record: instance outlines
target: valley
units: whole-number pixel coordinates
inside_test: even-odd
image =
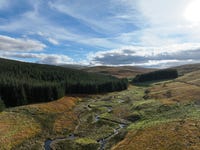
[[[184,67],[177,68],[178,72],[174,69],[162,70],[151,72],[145,71],[145,74],[137,75],[133,80],[129,77],[129,83],[126,90],[125,83],[125,79],[118,80],[117,78],[102,75],[97,72],[91,76],[99,80],[106,79],[99,87],[104,92],[103,84],[106,88],[110,87],[111,92],[106,92],[86,94],[74,93],[67,93],[57,100],[39,101],[36,99],[34,104],[30,104],[19,106],[5,108],[0,114],[0,148],[3,150],[22,150],[26,149],[37,150],[125,150],[141,150],[145,149],[154,150],[196,150],[200,149],[200,97],[199,93],[200,89],[200,82],[199,78],[200,72],[198,68],[194,71],[188,71],[187,67],[185,72]],[[90,83],[90,73],[81,72],[74,70],[69,70],[75,74],[88,75],[87,82]],[[62,76],[67,76],[68,70],[61,68],[57,68],[67,72]],[[40,74],[44,74],[46,70],[42,68]],[[89,89],[95,86],[95,79],[92,85]],[[80,88],[80,83],[77,83],[76,88]],[[51,66],[41,66],[39,67],[51,68]],[[156,75],[159,80],[154,80]],[[27,72],[27,78],[31,75]],[[26,84],[18,83],[26,87]],[[112,88],[121,89],[125,90],[116,90]],[[10,85],[17,87],[14,83]],[[2,86],[2,91],[4,91],[4,86]],[[13,99],[9,99],[11,104]],[[51,72],[46,75],[52,75]],[[121,85],[125,87],[117,87]],[[39,96],[36,93],[35,97]],[[58,74],[61,72],[58,70]]]
[[[143,85],[130,85],[128,89],[120,92],[116,92],[93,95],[79,95],[67,96],[56,101],[45,103],[23,106],[7,109],[0,114],[1,121],[0,126],[4,128],[0,132],[12,136],[0,137],[0,144],[5,149],[42,149],[49,150],[76,149],[91,150],[95,149],[100,150],[106,149],[119,150],[134,149],[138,150],[143,149],[177,149],[198,149],[200,146],[200,111],[199,100],[200,96],[196,93],[200,91],[200,87],[189,84],[193,82],[187,78],[191,76],[187,74],[174,80],[146,83]],[[11,124],[12,120],[6,120],[13,115],[19,117],[20,123],[14,122],[21,129],[11,128],[5,123]],[[23,133],[26,134],[14,142],[18,135]],[[10,144],[5,143],[6,140]],[[188,88],[191,90],[188,93]],[[2,121],[4,118],[6,121]],[[30,132],[30,127],[32,132]]]
[[[10,141],[13,145],[14,149],[22,149],[26,148],[37,149],[41,149],[45,148],[47,150],[51,148],[54,149],[76,149],[77,147],[82,148],[86,147],[86,149],[91,148],[91,149],[95,148],[98,149],[111,148],[112,144],[116,143],[125,136],[126,132],[126,128],[132,121],[126,118],[132,114],[126,110],[130,109],[129,106],[133,101],[138,101],[142,95],[142,89],[130,85],[129,90],[120,92],[115,92],[103,95],[96,95],[73,97],[66,97],[56,101],[47,103],[29,105],[8,109],[4,112],[11,113],[22,114],[35,121],[39,131],[33,136],[28,134],[27,137],[21,140],[21,144],[16,143],[16,145]],[[8,149],[7,144],[5,144],[5,149]],[[3,140],[0,145],[4,145]],[[30,122],[27,126],[33,123]]]

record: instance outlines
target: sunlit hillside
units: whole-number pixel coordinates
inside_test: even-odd
[[[56,101],[47,103],[35,104],[6,109],[0,114],[1,121],[0,124],[2,128],[1,133],[1,146],[5,149],[43,149],[48,150],[51,148],[56,150],[71,149],[104,150],[102,149],[122,150],[137,149],[135,150],[148,149],[153,150],[158,149],[169,150],[190,149],[199,150],[200,122],[199,94],[200,89],[198,81],[199,71],[195,71],[171,80],[145,82],[135,85],[129,85],[129,89],[119,92],[114,92],[105,94],[89,95],[71,95],[71,97],[64,97]]]
[[[57,134],[57,136],[64,132],[64,128],[68,132],[73,131],[77,123],[77,115],[72,110],[75,106],[78,101],[77,98],[68,97],[64,97],[54,102],[36,104],[7,109],[3,112],[0,113],[0,128],[1,126],[0,135],[0,145],[1,149],[6,149],[4,150],[13,149],[30,149],[28,148],[36,149],[42,149],[43,145],[43,140],[45,141],[47,136],[51,134]]]

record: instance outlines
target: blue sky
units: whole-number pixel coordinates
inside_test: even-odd
[[[58,65],[63,64],[103,65],[111,65],[115,66],[122,65],[132,65],[148,67],[159,67],[161,68],[189,63],[196,63],[200,62],[200,9],[199,11],[200,3],[198,0],[114,0],[21,0],[0,0],[0,57],[24,61]]]

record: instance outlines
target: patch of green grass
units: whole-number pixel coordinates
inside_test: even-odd
[[[184,104],[178,104],[180,103],[168,105],[160,103],[159,101],[153,100],[146,100],[148,101],[143,101],[135,103],[132,110],[136,113],[140,115],[142,119],[135,123],[131,124],[128,128],[129,130],[138,129],[144,128],[156,125],[163,123],[179,120],[183,120],[188,118],[193,119],[191,118],[196,119],[200,118],[200,111],[198,107],[192,103]]]
[[[99,142],[98,144],[95,140],[87,138],[79,138],[74,141],[70,140],[59,141],[61,142],[56,143],[56,145],[53,145],[53,149],[60,150],[97,150],[99,146]]]
[[[21,114],[23,114],[31,118],[35,118],[34,119],[39,125],[40,123],[41,128],[47,132],[47,131],[50,132],[54,132],[52,131],[53,127],[54,121],[56,117],[56,113],[46,113],[38,109],[34,108],[21,107],[17,107],[15,108],[6,110],[9,112],[17,112]]]
[[[154,106],[158,104],[159,102],[154,99],[150,99],[146,100],[142,100],[136,101],[132,104],[132,110],[136,110],[135,109],[137,110],[147,108],[151,106]]]
[[[100,120],[94,124],[85,124],[81,125],[79,130],[78,130],[76,134],[77,134],[81,137],[86,137],[91,139],[95,139],[96,140],[101,139],[108,136],[109,135],[113,133],[114,125],[112,123],[104,121],[105,120]]]
[[[76,143],[86,145],[95,143],[96,145],[97,141],[96,140],[88,138],[79,138],[75,140]]]
[[[113,114],[111,114],[107,112],[100,115],[101,118],[106,118],[110,119],[113,118]]]

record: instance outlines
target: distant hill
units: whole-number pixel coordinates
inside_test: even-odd
[[[30,63],[16,61],[5,59],[0,58],[0,99],[2,99],[7,106],[14,106],[27,104],[32,103],[49,101],[57,99],[64,96],[66,94],[89,94],[106,92],[117,91],[122,90],[127,88],[128,84],[127,79],[119,79],[112,76],[105,75],[94,73],[90,73],[79,70],[72,69],[55,66]]]
[[[82,69],[84,71],[88,72],[99,73],[108,75],[112,75],[119,78],[123,78],[127,77],[130,78],[136,76],[138,74],[145,73],[156,70],[156,69],[145,68],[132,66],[121,66],[117,67],[105,66],[93,66],[95,67],[90,67]]]
[[[184,65],[173,67],[171,68],[177,69],[179,74],[181,75],[195,71],[196,71],[200,70],[200,63],[196,64],[190,64]]]
[[[80,70],[88,67],[88,66],[83,65],[69,64],[64,64],[66,65],[61,65],[61,67],[67,68],[76,69]]]

